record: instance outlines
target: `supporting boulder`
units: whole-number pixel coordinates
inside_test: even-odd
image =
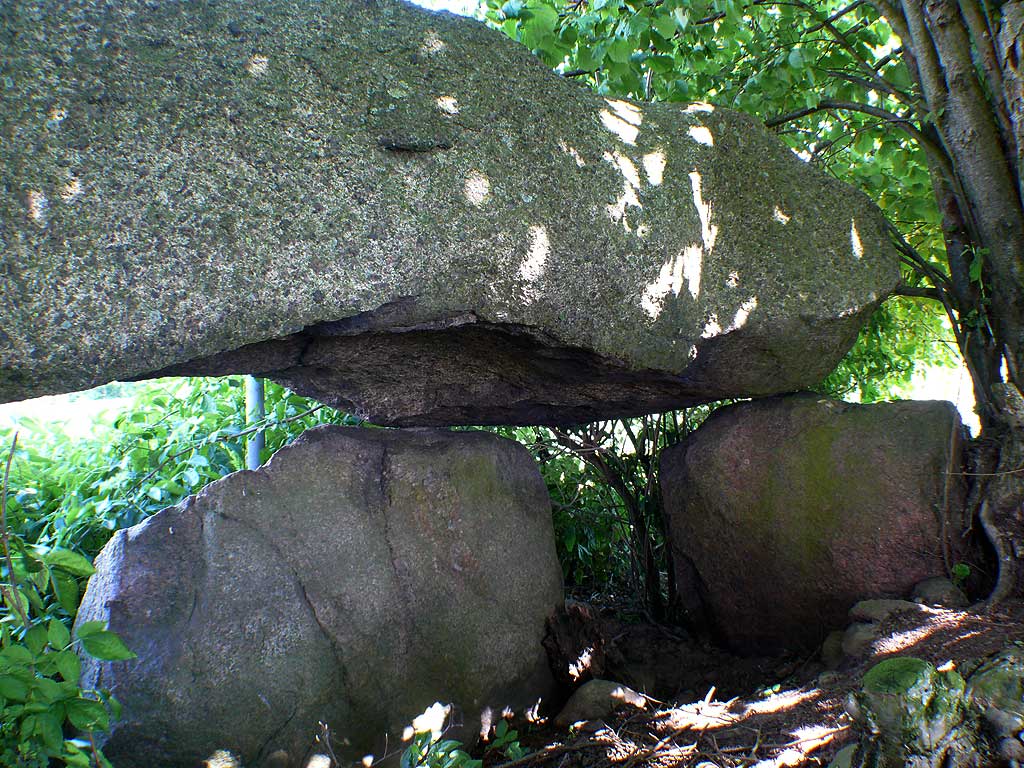
[[[693,622],[706,621],[734,650],[754,654],[813,650],[831,630],[844,626],[847,612],[859,600],[884,597],[903,598],[920,580],[942,573],[956,561],[963,547],[963,479],[961,475],[961,423],[952,403],[912,401],[858,405],[802,394],[743,403],[719,409],[683,443],[667,450],[662,457],[661,480],[680,592],[703,598],[690,605]]]
[[[124,717],[114,725],[103,750],[118,768],[193,768],[217,750],[227,750],[253,768],[273,754],[277,764],[302,765],[321,720],[331,726],[335,750],[353,757],[382,750],[386,733],[394,750],[403,727],[435,700],[454,702],[469,738],[491,712],[532,706],[552,685],[542,641],[546,620],[561,602],[561,573],[555,552],[547,491],[532,459],[518,444],[480,432],[394,431],[326,427],[309,431],[258,471],[235,473],[133,528],[118,532],[100,555],[77,621],[105,620],[139,656],[135,661],[106,663],[83,659],[83,684],[111,689],[124,706]]]
[[[0,191],[0,402],[79,389],[118,379],[177,373],[257,373],[382,424],[571,423],[649,412],[730,397],[767,395],[813,385],[827,375],[853,343],[862,322],[899,281],[898,260],[880,213],[867,197],[802,161],[751,117],[706,105],[652,104],[604,99],[546,69],[522,47],[478,23],[388,0],[201,0],[189,3],[10,0],[0,7],[6,75],[0,110],[0,165],[6,172]]]

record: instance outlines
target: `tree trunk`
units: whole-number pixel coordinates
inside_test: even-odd
[[[922,134],[932,135],[941,151],[930,163],[937,202],[942,213],[951,286],[950,309],[960,348],[971,374],[983,428],[980,442],[987,446],[988,461],[975,468],[977,513],[999,557],[999,576],[990,603],[1011,596],[1024,596],[1024,437],[1024,406],[1021,399],[1020,361],[1024,360],[1024,210],[1020,171],[1024,142],[1024,88],[1020,64],[1024,47],[1024,4],[1018,0],[1005,4],[994,18],[978,0],[903,0],[898,7],[881,0],[875,5],[904,39],[904,59],[921,95]],[[969,268],[980,257],[982,266],[980,277]]]

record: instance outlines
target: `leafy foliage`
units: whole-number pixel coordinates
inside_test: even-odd
[[[718,404],[712,404],[677,412],[595,423],[570,429],[553,429],[537,427],[499,429],[499,433],[523,443],[538,461],[552,500],[554,525],[559,557],[568,588],[580,591],[630,595],[652,618],[665,619],[675,604],[674,574],[658,480],[659,458],[662,450],[698,427]]]
[[[111,423],[98,425],[90,437],[75,439],[49,423],[20,419],[21,435],[4,492],[1,532],[5,555],[2,567],[0,633],[0,764],[27,768],[48,765],[51,757],[73,766],[110,766],[90,740],[64,739],[65,726],[87,733],[109,729],[110,718],[119,716],[119,705],[107,691],[79,688],[80,664],[76,648],[95,658],[113,662],[135,656],[103,622],[80,623],[73,640],[70,630],[87,580],[94,572],[91,560],[114,530],[129,526],[244,465],[245,437],[258,429],[266,432],[264,459],[308,427],[326,421],[352,424],[352,419],[273,385],[268,387],[268,418],[255,425],[244,424],[244,393],[236,379],[195,379],[136,386],[135,403]]]
[[[169,380],[137,386],[134,403],[111,422],[97,425],[92,436],[76,439],[50,424],[30,419],[20,419],[21,438],[12,468],[11,487],[16,490],[9,506],[11,527],[28,545],[71,550],[92,558],[115,530],[133,525],[159,510],[177,502],[228,473],[245,467],[245,436],[261,428],[266,437],[262,460],[310,427],[322,423],[354,424],[354,419],[268,382],[266,389],[266,420],[252,425],[245,424],[244,389],[239,378]],[[2,435],[10,443],[10,431]]]
[[[92,564],[79,554],[61,548],[27,548],[23,538],[7,529],[7,510],[9,473],[14,448],[12,444],[5,467],[0,504],[0,538],[3,548],[3,579],[0,586],[5,614],[0,625],[0,759],[8,766],[47,766],[52,757],[72,766],[110,766],[92,742],[91,732],[109,729],[110,716],[118,717],[120,707],[109,691],[80,688],[81,661],[73,646],[72,635],[64,620],[53,616],[55,605],[72,618],[77,610],[79,581],[93,574]],[[94,621],[81,624],[74,634],[83,651],[94,658],[110,661],[130,659],[135,656],[103,622]],[[65,724],[90,734],[87,752],[85,742],[64,738]]]

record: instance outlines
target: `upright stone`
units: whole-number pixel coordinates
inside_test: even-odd
[[[111,380],[175,373],[253,373],[286,383],[299,392],[392,426],[583,422],[721,399],[792,391],[821,381],[851,346],[862,323],[899,281],[898,259],[880,212],[867,197],[801,160],[752,117],[702,104],[637,103],[603,98],[547,69],[522,47],[482,24],[388,0],[199,0],[189,3],[8,0],[0,5],[0,43],[6,64],[0,112],[0,402],[94,386]]]
[[[820,644],[829,630],[845,627],[847,611],[858,601],[870,598],[903,598],[922,579],[943,573],[962,550],[964,483],[960,474],[962,425],[952,403],[912,401],[857,405],[801,394],[742,403],[718,410],[683,443],[667,450],[662,457],[661,480],[680,592],[691,597],[692,619],[707,622],[736,651],[753,654],[809,650]]]
[[[111,689],[125,707],[103,749],[118,768],[193,768],[220,748],[234,753],[249,768],[257,768],[268,755],[283,749],[292,765],[301,766],[321,720],[331,725],[335,748],[355,758],[381,749],[389,732],[393,749],[405,725],[434,701],[454,702],[471,736],[486,709],[525,708],[547,693],[551,680],[541,642],[546,619],[561,602],[561,573],[555,554],[547,491],[532,459],[518,444],[479,432],[362,430],[331,427],[311,430],[256,472],[237,472],[133,528],[118,532],[100,555],[77,620],[106,620],[138,655],[135,661],[107,663],[84,659],[83,684]]]

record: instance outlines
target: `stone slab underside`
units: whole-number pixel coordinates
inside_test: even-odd
[[[230,0],[191,3],[7,2],[0,9],[4,98],[0,104],[0,279],[0,402],[177,370],[263,373],[388,424],[562,423],[650,411],[716,399],[787,391],[818,383],[849,348],[863,320],[896,285],[899,269],[879,212],[866,197],[803,162],[749,117],[704,105],[643,104],[603,99],[547,70],[521,47],[477,23],[392,2]],[[303,353],[280,360],[282,345]]]

